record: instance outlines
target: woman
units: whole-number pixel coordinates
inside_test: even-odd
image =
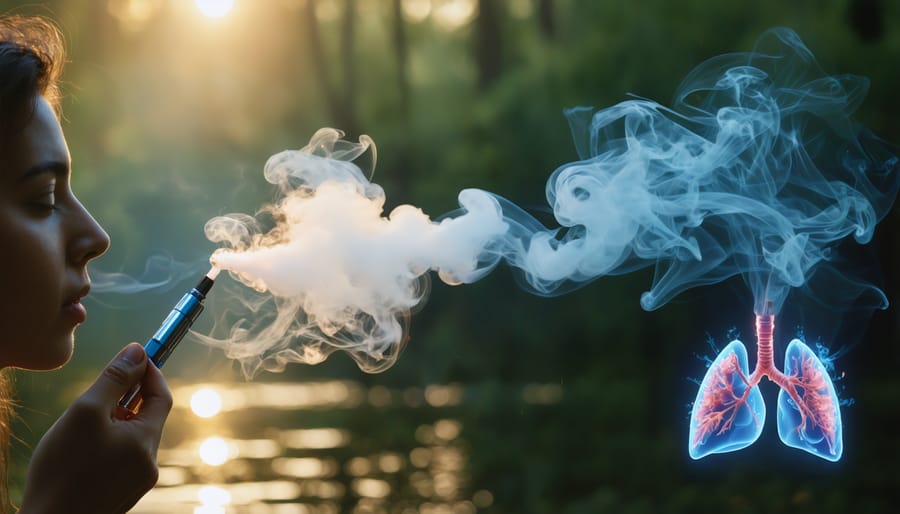
[[[63,60],[62,40],[56,27],[42,18],[0,17],[0,241],[4,242],[0,258],[0,309],[0,368],[4,374],[0,394],[0,445],[4,454],[0,455],[0,512],[8,512],[10,504],[5,485],[11,399],[6,375],[11,368],[46,370],[62,367],[72,355],[74,328],[85,320],[86,312],[80,301],[89,291],[87,262],[104,253],[110,243],[107,235],[74,196],[69,185],[70,157],[56,111],[58,104],[58,78]],[[19,513],[117,513],[127,511],[155,484],[157,476],[156,455],[162,429],[173,400],[160,371],[149,364],[141,345],[130,343],[111,361],[93,385],[67,409],[36,446],[29,468]],[[141,412],[130,420],[117,419],[114,413],[118,397],[141,381],[144,401]]]

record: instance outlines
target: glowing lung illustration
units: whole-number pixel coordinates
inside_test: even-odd
[[[777,426],[779,435],[784,444],[803,450],[830,461],[840,460],[842,453],[842,429],[839,402],[831,378],[821,361],[807,345],[799,340],[793,339],[788,346],[785,358],[784,371],[791,389],[779,391],[777,411]]]
[[[748,357],[746,349],[742,342],[735,340],[726,346],[719,354],[707,371],[692,409],[690,425],[689,455],[695,460],[713,453],[724,453],[739,450],[752,444],[759,436],[763,428],[765,417],[765,405],[758,386],[749,387]]]

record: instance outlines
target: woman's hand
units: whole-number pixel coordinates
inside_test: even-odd
[[[91,387],[71,405],[41,439],[32,457],[26,481],[20,514],[57,513],[61,512],[101,514],[126,512],[156,483],[158,476],[156,456],[164,423],[172,405],[172,396],[160,371],[148,360],[144,350],[138,343],[130,343],[112,360]],[[116,409],[119,398],[140,381],[142,388],[143,403],[137,415],[126,420],[116,418]]]

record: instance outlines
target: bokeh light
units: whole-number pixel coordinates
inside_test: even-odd
[[[216,390],[209,388],[201,388],[191,395],[190,406],[195,415],[202,418],[209,418],[214,416],[220,412],[222,407],[222,397]]]
[[[200,488],[197,494],[200,506],[195,507],[194,514],[217,514],[226,512],[225,507],[231,503],[232,499],[231,493],[221,487],[209,485]]]
[[[209,18],[223,18],[231,12],[235,4],[234,0],[195,0],[195,4],[203,15]]]
[[[231,454],[228,443],[220,437],[209,437],[201,442],[198,450],[201,460],[205,463],[212,466],[218,466],[223,464],[230,458]]]

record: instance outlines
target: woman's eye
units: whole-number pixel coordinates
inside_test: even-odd
[[[43,210],[50,211],[57,209],[55,194],[52,190],[35,198],[31,203],[33,207]]]

